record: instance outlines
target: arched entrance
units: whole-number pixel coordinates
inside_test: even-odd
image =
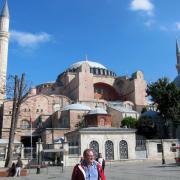
[[[126,141],[125,140],[121,140],[119,144],[120,158],[121,159],[128,159],[128,145]]]
[[[97,141],[91,141],[89,145],[90,148],[93,149],[94,155],[96,159],[98,157],[99,149],[99,145]]]
[[[114,160],[114,146],[112,141],[109,140],[105,142],[105,156],[106,160]]]

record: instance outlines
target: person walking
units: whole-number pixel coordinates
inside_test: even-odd
[[[97,163],[98,161],[101,165],[104,172],[105,166],[105,161],[102,157],[102,153],[100,153],[98,154]]]
[[[21,169],[23,166],[23,165],[22,161],[20,157],[18,157],[16,165],[16,171],[15,176],[20,176],[21,170]]]
[[[92,149],[85,149],[83,153],[83,159],[81,163],[75,165],[73,170],[71,180],[106,180],[104,173],[100,164],[94,160],[94,155]]]

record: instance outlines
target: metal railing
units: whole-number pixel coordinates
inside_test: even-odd
[[[80,147],[78,146],[69,146],[69,154],[72,155],[79,155],[80,153]]]

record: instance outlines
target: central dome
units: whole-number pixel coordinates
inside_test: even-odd
[[[84,61],[79,61],[73,64],[68,68],[71,69],[75,69],[79,67],[84,63],[87,63],[91,68],[95,68],[108,69],[106,67],[99,63],[91,61],[86,61],[88,60]]]

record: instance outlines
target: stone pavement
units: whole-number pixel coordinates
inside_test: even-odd
[[[118,162],[113,164],[109,163],[106,165],[105,172],[107,179],[108,180],[179,180],[180,178],[180,166],[176,166],[175,164],[171,162],[167,162],[166,165],[162,165],[160,161],[149,161],[145,160],[147,161]],[[3,178],[3,180],[11,179],[22,180],[44,180],[48,179],[55,180],[69,180],[71,179],[72,167],[65,167],[63,173],[61,167],[51,167],[47,168],[41,169],[41,174],[37,175],[35,169],[31,170],[30,169],[29,176],[25,177],[21,177]]]

